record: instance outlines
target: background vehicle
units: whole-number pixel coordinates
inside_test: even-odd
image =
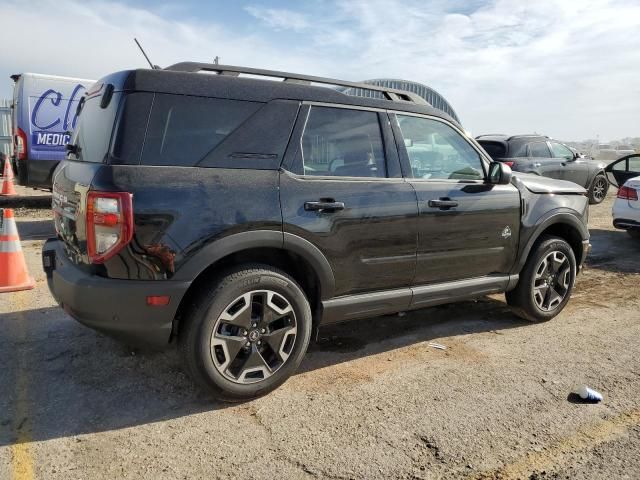
[[[590,203],[595,204],[601,203],[606,196],[608,189],[608,184],[604,171],[606,163],[594,161],[577,155],[567,146],[545,136],[535,135],[482,135],[475,138],[494,160],[507,163],[514,170],[559,179],[571,181],[587,189]]]
[[[613,223],[614,227],[626,230],[630,235],[640,238],[640,154],[633,154],[622,158],[608,166],[606,169],[608,179],[618,190],[617,197],[613,207]]]
[[[70,139],[70,134],[75,125],[77,103],[85,91],[94,81],[90,80],[31,73],[23,73],[10,76],[15,82],[13,96],[13,116],[12,120],[14,139],[14,168],[18,181],[21,185],[51,189],[51,176],[59,161],[66,156],[65,146]]]
[[[164,70],[126,70],[101,79],[85,96],[67,158],[54,173],[53,206],[57,238],[45,242],[43,261],[52,293],[65,310],[84,324],[130,341],[163,344],[177,338],[187,368],[197,382],[225,399],[251,398],[276,388],[294,372],[305,354],[312,332],[324,324],[420,308],[500,292],[519,315],[534,322],[552,318],[565,307],[589,246],[586,191],[577,184],[521,174],[513,179],[508,165],[490,160],[476,142],[468,138],[454,120],[410,92],[294,74],[218,65],[181,63]],[[349,96],[332,89],[312,86],[310,82],[372,89],[383,93],[386,100]],[[243,78],[244,73],[283,81]]]

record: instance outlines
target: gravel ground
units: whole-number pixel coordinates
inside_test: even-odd
[[[382,317],[326,328],[303,362],[300,372],[274,393],[255,401],[232,405],[217,403],[196,390],[182,371],[175,347],[162,352],[131,349],[76,323],[52,302],[40,266],[40,249],[51,228],[47,210],[17,211],[26,259],[38,285],[34,291],[0,295],[0,479],[197,478],[303,478],[412,479],[463,478],[476,479],[637,478],[640,470],[640,303],[639,291],[640,243],[611,227],[611,196],[603,205],[591,208],[592,253],[568,307],[555,320],[542,324],[528,324],[511,315],[500,296],[408,313],[405,317]],[[575,404],[568,395],[576,383],[585,383],[604,393],[604,402],[596,405]],[[446,350],[431,348],[429,342],[445,344]]]

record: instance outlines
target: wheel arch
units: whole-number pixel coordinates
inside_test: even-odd
[[[172,338],[178,333],[181,319],[188,313],[199,293],[221,272],[242,264],[260,264],[279,269],[292,276],[303,290],[308,298],[314,318],[314,325],[320,321],[322,300],[333,297],[335,286],[335,279],[329,262],[319,249],[306,240],[298,236],[278,231],[251,231],[231,235],[211,243],[195,255],[179,270],[174,278],[192,281],[181,300],[173,323]]]
[[[519,261],[515,273],[520,272],[524,266],[533,248],[543,235],[552,235],[564,239],[569,244],[573,251],[577,262],[579,265],[585,253],[585,243],[589,238],[589,233],[587,227],[573,214],[563,212],[553,214],[538,224],[534,231],[527,241],[521,252]]]

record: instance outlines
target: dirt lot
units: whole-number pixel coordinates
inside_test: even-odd
[[[76,323],[52,302],[40,265],[39,249],[51,230],[47,210],[19,210],[19,226],[29,267],[37,282],[36,291],[0,295],[0,479],[189,478],[406,478],[413,479],[448,478],[638,478],[640,470],[640,243],[611,227],[611,198],[590,212],[593,252],[566,311],[546,324],[528,324],[511,315],[500,297],[413,312],[403,317],[376,318],[324,329],[303,364],[300,372],[274,393],[252,402],[230,406],[212,401],[196,390],[184,374],[175,348],[162,352],[133,350]],[[571,403],[568,395],[575,383],[586,383],[606,395],[601,405]],[[431,340],[448,346],[443,352],[428,345]]]

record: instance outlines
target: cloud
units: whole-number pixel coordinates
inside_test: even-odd
[[[179,6],[169,3],[152,11],[128,5],[118,0],[3,0],[4,38],[22,39],[0,52],[0,75],[6,79],[0,96],[9,96],[11,82],[7,78],[10,73],[33,71],[95,79],[113,71],[147,66],[132,40],[138,36],[154,63],[164,66],[183,60],[210,61],[218,54],[224,63],[277,69],[355,80],[385,77],[403,78],[422,82],[440,91],[455,108],[466,128],[477,134],[488,132],[522,133],[537,131],[568,140],[599,136],[603,139],[640,135],[640,83],[637,76],[640,63],[640,4],[635,0],[472,0],[328,0],[298,3],[287,9],[256,6],[236,7],[234,23],[218,16],[212,19],[171,14]],[[32,33],[30,40],[25,40],[25,29]],[[179,11],[189,11],[185,3]]]
[[[267,8],[256,6],[247,6],[243,9],[251,15],[262,22],[267,26],[276,30],[287,30],[302,31],[310,26],[309,22],[304,14],[285,9],[279,9]]]

